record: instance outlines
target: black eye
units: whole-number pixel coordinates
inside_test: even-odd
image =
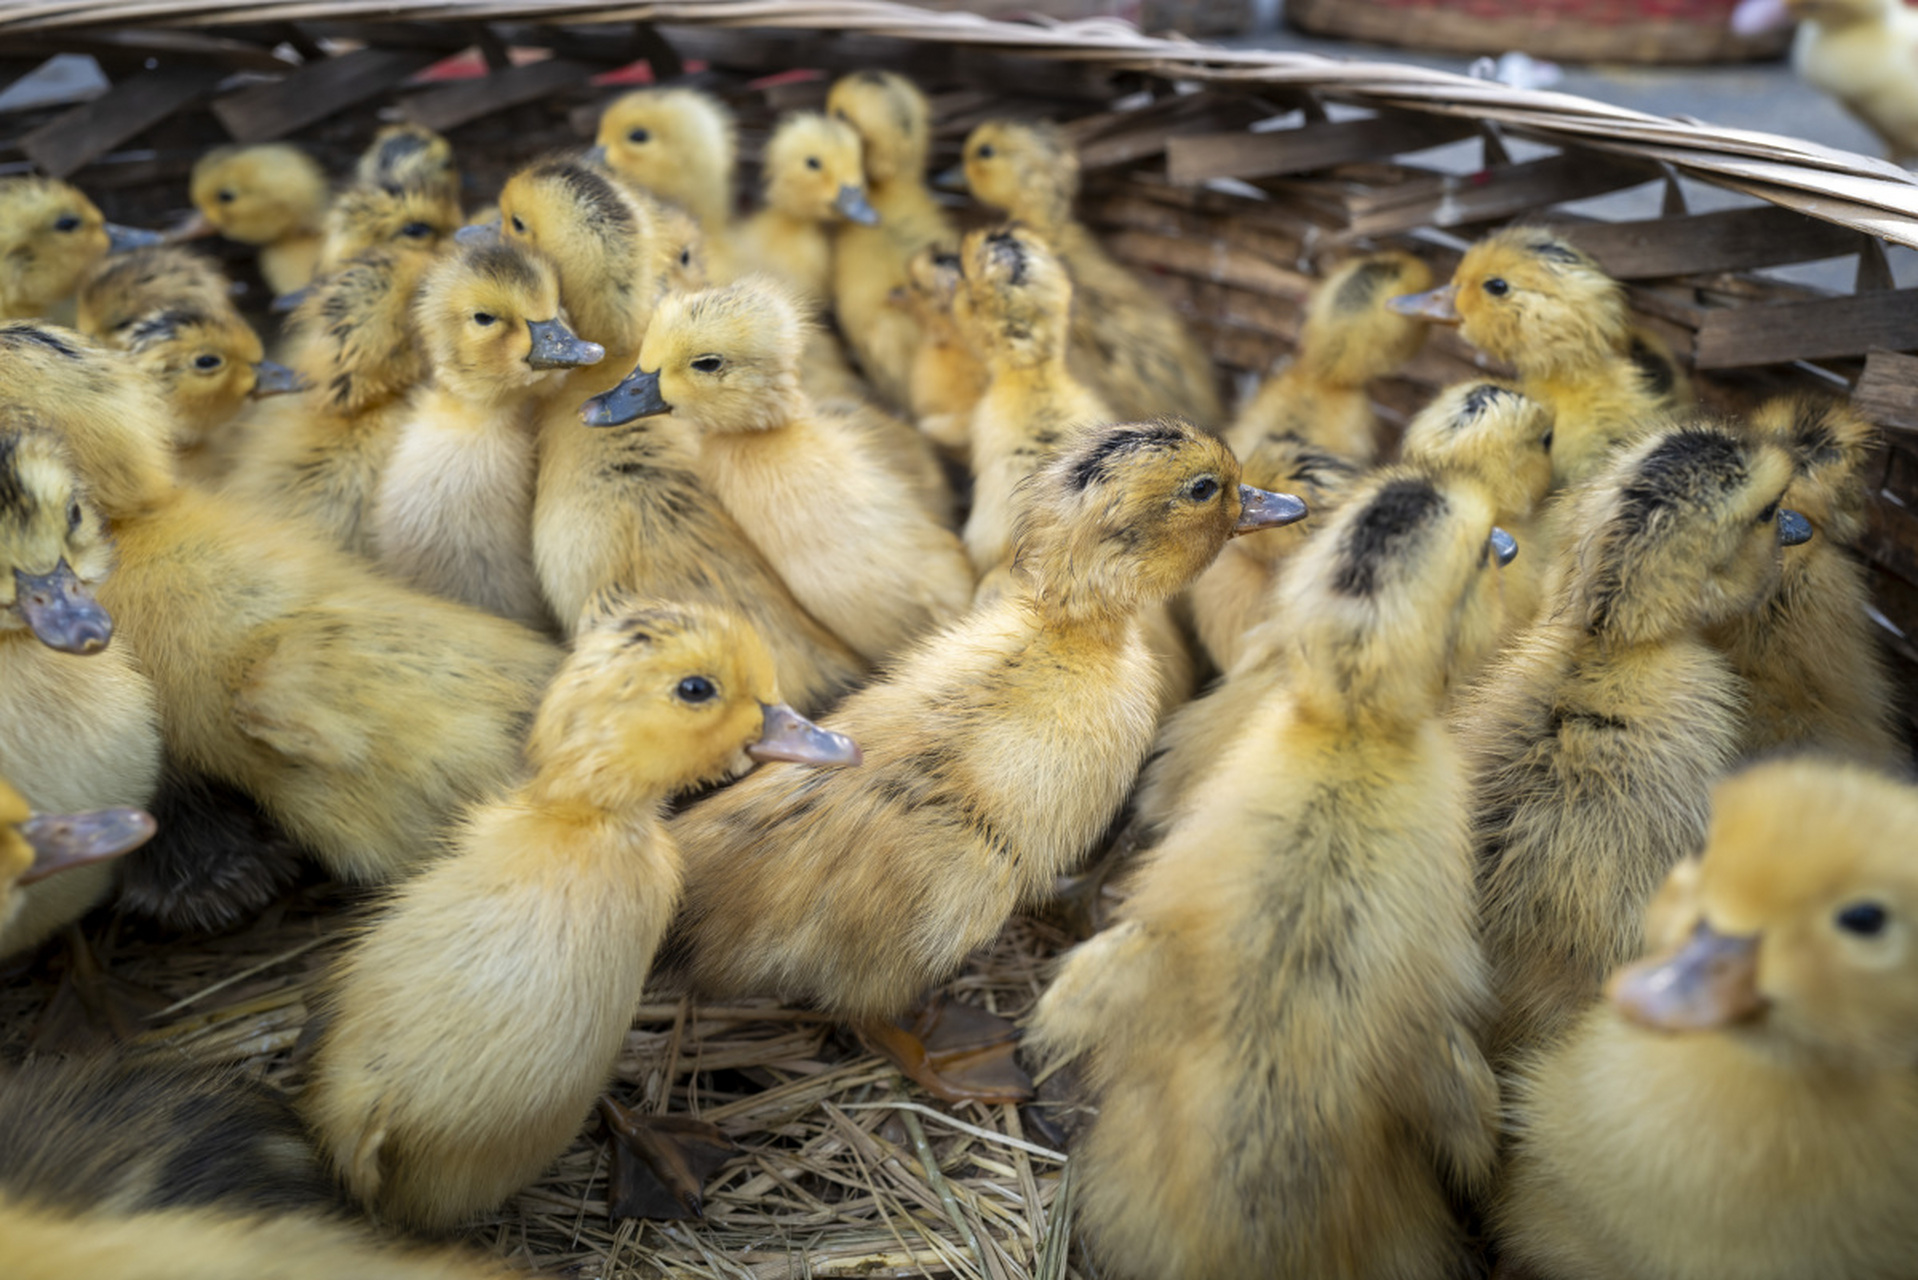
[[[716,696],[717,688],[709,678],[702,676],[690,676],[681,680],[676,687],[675,694],[681,701],[693,704],[704,703]]]
[[[723,367],[723,358],[718,355],[706,355],[694,359],[691,363],[691,368],[704,373],[716,373]]]
[[[66,512],[69,531],[77,530],[83,521],[83,512],[81,506],[77,501],[72,501]]]
[[[425,238],[433,234],[433,229],[431,225],[420,221],[414,221],[404,225],[400,231],[401,235],[408,238]]]
[[[214,370],[220,368],[224,362],[222,357],[216,354],[209,353],[198,356],[194,361],[194,367],[204,371]]]
[[[690,247],[681,249],[679,256],[679,264],[684,267],[690,266],[691,258]]]
[[[1502,297],[1508,294],[1511,286],[1502,278],[1496,277],[1489,277],[1483,281],[1482,287],[1485,293],[1494,297]]]
[[[982,160],[992,158],[995,154],[995,148],[990,144],[983,144],[975,151],[975,158]]]
[[[513,215],[511,218],[511,223],[513,230],[517,233],[522,234],[526,234],[526,228],[523,222],[519,216]]]
[[[650,131],[644,127],[632,129],[627,136],[629,141],[634,143],[643,144],[650,141]]]
[[[1888,920],[1888,912],[1878,903],[1864,902],[1850,905],[1841,909],[1835,919],[1839,928],[1851,933],[1867,937],[1875,936],[1882,932]]]
[[[1207,502],[1218,494],[1221,486],[1215,478],[1206,476],[1198,479],[1188,486],[1187,497],[1196,502]]]
[[[1772,522],[1776,518],[1780,504],[1779,500],[1774,500],[1759,513],[1756,523],[1761,524]]]
[[[823,167],[819,157],[808,157],[806,161],[807,167],[812,170],[821,170]]]
[[[1541,442],[1544,449],[1549,452],[1551,448],[1554,438],[1554,430],[1548,430],[1544,435]]]
[[[845,122],[850,123],[849,117],[843,109],[834,109],[832,114],[835,119]]]
[[[497,319],[493,314],[481,312],[473,314],[472,318],[475,323],[482,326],[489,326],[495,323]]]
[[[55,230],[61,232],[69,232],[78,228],[81,224],[81,220],[77,215],[65,214],[58,219],[53,225]]]
[[[226,204],[234,202],[236,198],[235,192],[229,189],[224,189],[216,192],[216,199],[219,203]]]

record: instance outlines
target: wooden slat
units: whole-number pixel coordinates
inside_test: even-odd
[[[1699,330],[1696,351],[1696,365],[1700,370],[1723,369],[1789,361],[1863,355],[1874,348],[1903,349],[1918,348],[1918,288],[1802,302],[1726,308],[1709,312]]]
[[[1583,222],[1562,227],[1568,238],[1591,255],[1615,278],[1626,280],[1756,269],[1857,253],[1867,238],[1855,232],[1770,205],[1680,217],[1615,223]]]
[[[1257,134],[1240,131],[1171,138],[1166,145],[1168,175],[1175,184],[1195,185],[1217,178],[1252,179],[1298,173],[1413,151],[1477,135],[1477,126],[1469,120],[1391,111],[1370,120],[1317,124]]]
[[[1308,294],[1314,283],[1310,278],[1224,242],[1207,243],[1137,231],[1122,231],[1107,239],[1107,245],[1114,255],[1138,265],[1146,265],[1198,279],[1216,281],[1282,298],[1299,299]]]
[[[364,48],[305,66],[279,81],[256,85],[215,100],[211,109],[231,137],[244,144],[273,141],[386,92],[440,58],[439,52],[424,49]]]
[[[1656,166],[1587,152],[1569,153],[1467,175],[1439,175],[1356,196],[1347,201],[1351,219],[1342,239],[1394,234],[1423,226],[1452,227],[1511,217],[1545,205],[1576,200],[1624,189],[1661,176]]]
[[[1864,370],[1851,397],[1854,407],[1867,418],[1888,429],[1918,433],[1918,357],[1881,350],[1870,352]]]
[[[568,59],[553,58],[454,83],[411,96],[399,108],[403,119],[444,133],[487,114],[534,101],[585,83],[593,73],[592,68]]]
[[[20,147],[41,171],[56,177],[67,177],[91,161],[141,133],[212,90],[222,78],[222,72],[204,66],[162,66],[121,81],[102,96],[70,110],[20,139]]]

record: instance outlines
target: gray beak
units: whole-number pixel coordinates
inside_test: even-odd
[[[1462,320],[1455,306],[1457,291],[1455,286],[1448,284],[1426,292],[1394,297],[1388,300],[1388,308],[1397,314],[1441,324],[1458,324]]]
[[[274,313],[279,314],[291,313],[310,297],[314,287],[310,285],[278,295],[270,301],[269,310]]]
[[[1813,526],[1803,514],[1791,509],[1781,508],[1777,513],[1776,519],[1780,544],[1786,547],[1797,546],[1809,541],[1814,535]]]
[[[870,204],[864,191],[850,184],[845,184],[840,187],[834,202],[834,210],[842,217],[859,225],[870,226],[878,225],[881,220],[879,215]]]
[[[1308,513],[1306,505],[1294,496],[1269,492],[1241,484],[1239,491],[1242,507],[1241,515],[1233,531],[1234,536],[1263,529],[1288,525],[1304,518]]]
[[[757,761],[786,761],[824,767],[850,766],[862,763],[864,754],[850,737],[820,727],[782,703],[778,704],[762,704],[763,722],[761,737],[746,748],[748,756]]]
[[[939,173],[933,180],[932,185],[941,190],[962,193],[970,191],[963,163],[951,167]]]
[[[596,363],[606,355],[603,346],[580,339],[556,318],[548,321],[527,321],[533,343],[526,358],[527,365],[537,370],[577,367]]]
[[[146,812],[131,808],[117,808],[72,815],[36,815],[17,828],[36,854],[33,864],[15,883],[25,885],[65,870],[118,857],[142,845],[156,833],[155,820]]]
[[[584,154],[583,159],[584,163],[602,168],[607,168],[609,163],[607,148],[602,145],[595,145]]]
[[[1488,542],[1494,558],[1500,567],[1508,566],[1518,555],[1518,545],[1514,537],[1507,531],[1495,525],[1491,531]]]
[[[491,245],[499,242],[501,234],[499,221],[494,222],[470,224],[461,227],[454,235],[455,242],[462,245]]]
[[[131,228],[108,222],[104,227],[109,237],[109,254],[115,254],[135,249],[160,245],[166,241],[166,236],[162,233],[143,229]]]
[[[63,558],[50,574],[34,576],[15,569],[16,589],[15,607],[40,641],[56,651],[85,656],[105,650],[114,632],[111,618],[93,597],[91,591],[73,573]]]
[[[581,407],[581,418],[588,426],[618,426],[646,417],[671,412],[671,407],[661,397],[658,371],[646,372],[636,369],[612,389],[587,400]]]
[[[296,372],[288,367],[272,361],[262,360],[254,365],[256,380],[250,396],[257,398],[306,390],[308,385]]]

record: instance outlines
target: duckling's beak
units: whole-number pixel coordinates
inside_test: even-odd
[[[115,254],[135,249],[160,245],[167,240],[163,233],[145,229],[133,228],[107,222],[104,226],[109,238],[109,254]]]
[[[878,225],[881,220],[879,214],[870,204],[864,191],[860,188],[850,184],[844,184],[839,189],[833,207],[839,215],[852,222],[866,226]]]
[[[36,637],[52,649],[76,655],[91,655],[106,649],[113,633],[112,619],[94,598],[89,588],[76,577],[63,557],[48,575],[30,575],[15,568],[16,590],[15,606]]]
[[[1448,284],[1439,288],[1421,293],[1394,297],[1388,301],[1389,308],[1400,315],[1448,325],[1461,323],[1461,318],[1455,306],[1457,291],[1454,285]]]
[[[1306,505],[1294,496],[1270,492],[1241,484],[1239,491],[1242,510],[1233,532],[1234,536],[1264,529],[1285,526],[1304,518],[1308,513]]]
[[[762,703],[763,722],[761,737],[746,748],[748,756],[757,761],[785,761],[824,767],[854,766],[863,762],[863,752],[850,737],[818,726],[786,705]]]
[[[1607,995],[1627,1019],[1649,1028],[1671,1032],[1712,1030],[1749,1017],[1763,1009],[1765,1002],[1755,987],[1759,937],[1718,934],[1701,918],[1691,937],[1677,952],[1666,957],[1641,961],[1620,970],[1610,982]]]
[[[969,193],[969,184],[966,177],[963,163],[953,166],[939,173],[933,180],[933,186],[941,190],[959,193]]]
[[[34,863],[15,883],[23,886],[65,870],[118,857],[142,845],[156,833],[156,822],[147,812],[132,808],[115,808],[70,815],[36,815],[17,828],[35,852]]]
[[[582,158],[584,163],[602,168],[609,168],[609,158],[607,148],[603,145],[595,145],[586,152]]]
[[[602,345],[580,339],[556,318],[548,321],[527,321],[533,341],[525,362],[532,368],[538,370],[579,367],[594,364],[604,358],[605,350]]]
[[[1814,529],[1807,517],[1794,510],[1782,508],[1777,512],[1776,520],[1781,546],[1788,547],[1797,546],[1809,541],[1814,535]]]
[[[174,243],[182,241],[205,238],[217,234],[219,228],[203,213],[197,209],[165,232],[162,238],[165,243]]]
[[[581,418],[588,426],[618,426],[646,417],[671,412],[671,406],[665,402],[660,392],[659,371],[647,372],[636,369],[615,387],[584,402],[581,408]]]
[[[255,384],[250,394],[253,399],[305,390],[309,385],[291,368],[272,361],[262,360],[254,364]]]
[[[307,286],[277,295],[269,303],[269,311],[278,314],[290,313],[302,305],[312,292],[312,285]]]
[[[464,225],[453,234],[455,242],[462,245],[477,246],[491,245],[499,243],[501,236],[500,222],[496,221]]]
[[[1501,567],[1507,566],[1516,558],[1519,549],[1515,538],[1507,531],[1495,525],[1491,531],[1488,542],[1497,564]]]

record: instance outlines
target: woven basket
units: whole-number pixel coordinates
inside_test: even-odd
[[[1298,27],[1309,32],[1416,48],[1494,55],[1515,49],[1535,56],[1580,62],[1701,63],[1777,57],[1789,46],[1790,29],[1749,36],[1733,34],[1729,22],[1736,0],[1287,0],[1286,15]]]

